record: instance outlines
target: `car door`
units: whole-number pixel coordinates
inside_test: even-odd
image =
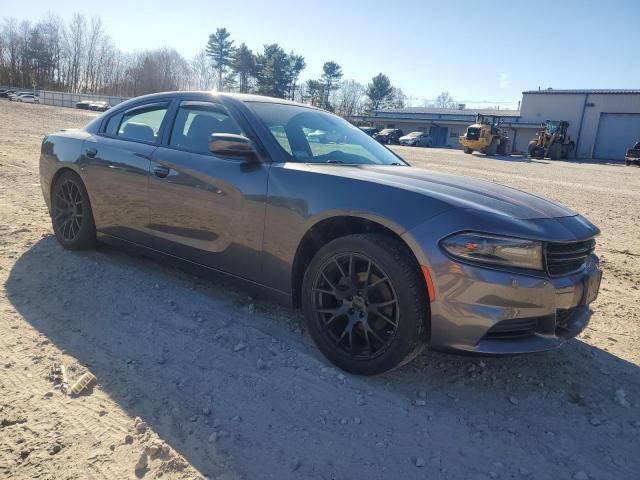
[[[102,232],[149,247],[152,238],[148,233],[149,214],[148,197],[148,189],[151,155],[159,143],[170,103],[165,101],[136,105],[124,111],[116,112],[103,123],[101,131],[83,142],[83,170],[91,199],[97,229]]]
[[[149,189],[150,221],[149,226],[155,238],[155,248],[166,253],[245,278],[255,280],[260,277],[262,254],[262,241],[269,167],[268,163],[215,156],[209,152],[208,141],[212,133],[245,134],[227,109],[219,103],[208,101],[185,101],[177,107],[172,128],[163,144],[152,155]]]

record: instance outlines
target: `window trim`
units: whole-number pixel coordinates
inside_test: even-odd
[[[150,103],[141,103],[133,106],[125,110],[119,110],[111,114],[103,121],[97,134],[99,136],[124,141],[126,141],[155,146],[159,145],[162,141],[163,136],[171,109],[173,101],[169,99]],[[108,134],[106,131],[108,125],[112,118],[120,115],[124,118],[125,115],[138,110],[149,109],[153,109],[153,107],[166,107],[166,111],[158,131],[158,134],[154,142],[149,142],[141,140],[128,138],[121,136]],[[122,118],[121,118],[116,131],[118,131],[122,122]]]

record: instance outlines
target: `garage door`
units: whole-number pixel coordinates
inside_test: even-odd
[[[625,150],[640,139],[640,114],[624,114],[602,113],[600,117],[600,121],[596,141],[594,157],[602,159],[623,159]]]

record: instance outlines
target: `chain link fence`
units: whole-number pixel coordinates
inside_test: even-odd
[[[75,108],[78,102],[85,101],[89,101],[93,102],[102,101],[106,102],[112,107],[128,99],[128,97],[108,96],[102,95],[69,93],[43,90],[39,90],[40,104]]]

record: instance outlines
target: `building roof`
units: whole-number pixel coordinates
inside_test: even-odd
[[[522,94],[640,94],[640,89],[557,89],[547,88],[549,89],[535,90],[523,91]]]
[[[405,107],[407,108],[377,110],[371,113],[372,116],[382,116],[388,114],[407,114],[411,115],[415,114],[432,115],[472,115],[474,116],[478,113],[487,115],[508,116],[519,116],[520,112],[516,110],[480,109],[468,109],[427,107]]]

